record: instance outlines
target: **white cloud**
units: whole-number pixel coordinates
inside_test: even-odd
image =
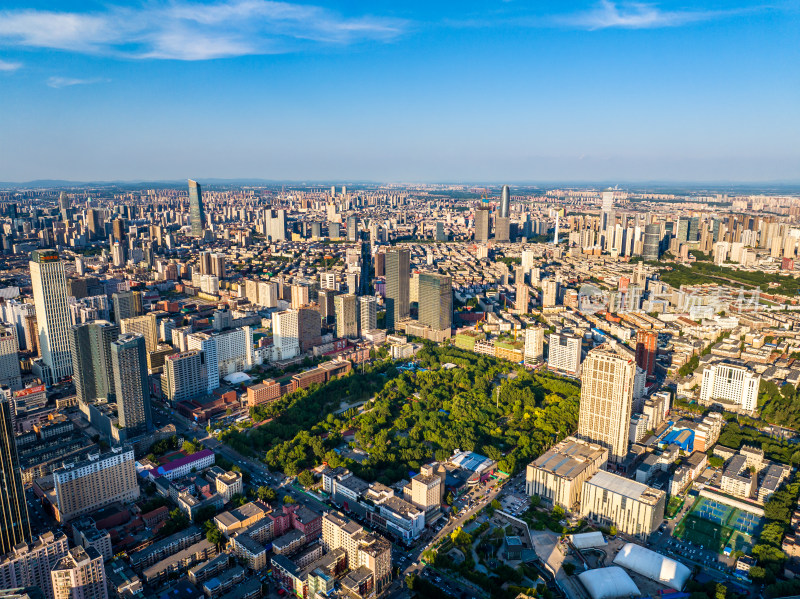
[[[7,61],[0,59],[0,72],[13,72],[17,70],[22,67],[22,63],[17,62],[13,62]]]
[[[52,76],[46,82],[48,86],[56,89],[73,86],[91,84],[108,81],[108,79],[98,78],[85,79],[77,78],[72,78],[56,76]]]
[[[367,16],[345,17],[322,7],[267,0],[230,0],[207,4],[178,1],[158,4],[148,3],[137,8],[112,7],[101,13],[75,13],[29,10],[0,10],[0,45],[38,47],[85,53],[135,58],[155,58],[185,60],[200,60],[236,56],[285,52],[299,48],[303,43],[348,44],[366,41],[388,41],[401,35],[407,26],[403,20]]]
[[[642,29],[672,27],[710,19],[719,13],[704,11],[666,11],[659,9],[656,5],[637,2],[616,2],[609,0],[602,0],[595,8],[584,12],[557,17],[556,22],[562,25],[578,27],[593,30],[612,28]]]

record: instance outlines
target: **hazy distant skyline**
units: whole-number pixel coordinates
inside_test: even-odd
[[[786,0],[765,4],[732,1],[654,2],[575,1],[558,3],[473,0],[461,2],[271,2],[266,0],[101,2],[7,0],[0,11],[0,181],[63,179],[81,181],[212,179],[423,181],[660,181],[719,182],[800,181],[800,72],[800,1]]]

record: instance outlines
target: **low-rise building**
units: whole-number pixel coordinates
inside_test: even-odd
[[[553,447],[526,467],[526,490],[528,495],[540,497],[545,505],[558,505],[568,510],[576,509],[580,502],[583,489],[583,483],[604,467],[608,460],[608,448],[572,437],[568,437]]]
[[[620,532],[643,540],[659,527],[663,519],[666,501],[665,492],[605,471],[600,471],[584,483],[581,502],[581,516],[586,518],[602,526],[615,526]]]

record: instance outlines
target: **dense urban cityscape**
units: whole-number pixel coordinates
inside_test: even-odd
[[[0,507],[0,595],[33,599],[333,597],[439,597],[607,599],[618,597],[779,597],[800,589],[800,454],[797,407],[800,395],[800,282],[798,270],[800,203],[792,194],[450,185],[208,185],[190,179],[187,185],[142,188],[120,185],[20,188],[0,192],[0,392],[0,468],[5,486]]]

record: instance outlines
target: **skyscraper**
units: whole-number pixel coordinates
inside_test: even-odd
[[[386,328],[393,331],[400,320],[409,316],[410,312],[410,253],[408,249],[394,248],[386,253],[385,263],[386,279]]]
[[[126,291],[112,294],[112,299],[114,310],[115,321],[119,323],[124,319],[143,315],[142,295],[140,291]]]
[[[31,541],[31,531],[21,475],[21,471],[13,426],[11,407],[9,399],[0,393],[0,483],[2,487],[0,494],[0,556],[10,552],[16,544]]]
[[[74,326],[70,330],[70,344],[73,362],[73,380],[75,384],[78,401],[82,403],[91,403],[100,398],[108,398],[110,394],[115,393],[114,373],[111,355],[111,343],[119,337],[120,331],[119,326],[103,320],[99,320]]]
[[[651,330],[645,330],[641,329],[637,331],[636,340],[636,364],[650,376],[653,375],[657,353],[657,348],[658,332]]]
[[[658,261],[660,254],[661,232],[661,226],[657,223],[647,224],[645,230],[643,253],[643,259],[649,261]]]
[[[141,334],[144,338],[147,352],[155,351],[158,339],[158,326],[156,314],[151,312],[143,315],[124,319],[120,321],[120,327],[121,333],[136,333]]]
[[[504,185],[502,189],[501,197],[500,214],[501,217],[508,218],[510,215],[510,193],[508,185]]]
[[[111,343],[111,355],[115,378],[116,399],[120,426],[125,430],[128,437],[148,432],[152,427],[152,421],[147,371],[146,349],[144,337],[139,334],[123,334],[115,341]]]
[[[298,336],[300,351],[303,352],[311,351],[313,347],[320,345],[321,341],[321,318],[318,306],[313,304],[308,304],[299,307],[297,310],[298,326]]]
[[[474,241],[477,243],[486,243],[489,239],[490,228],[489,224],[491,209],[488,203],[482,202],[475,212],[474,225]]]
[[[51,385],[62,378],[72,374],[72,363],[69,345],[69,329],[71,322],[64,265],[55,250],[35,250],[32,254],[30,264],[31,279],[38,327],[38,335],[42,361],[39,374],[46,385]]]
[[[14,324],[6,323],[0,321],[0,385],[7,385],[13,390],[19,389],[22,385],[19,357],[19,345],[17,335],[17,329]]]
[[[336,319],[336,335],[340,338],[353,338],[358,337],[357,295],[349,294],[336,295],[334,299]]]
[[[633,391],[636,366],[633,352],[624,346],[611,342],[606,342],[590,351],[582,365],[579,419],[577,436],[585,440],[598,443],[609,450],[609,462],[620,463],[625,459],[628,451],[630,418],[633,404]]]
[[[191,235],[195,237],[202,237],[204,233],[205,218],[202,199],[201,187],[195,180],[188,179],[189,191],[189,211],[191,227]]]
[[[419,278],[419,322],[438,331],[452,328],[452,279],[448,276],[430,273],[420,273]]]
[[[362,334],[367,331],[377,329],[377,299],[373,296],[362,296],[358,298],[359,306],[359,328]]]
[[[495,223],[495,239],[499,242],[508,242],[510,239],[510,194],[508,186],[504,185],[502,189],[499,215],[496,216]]]

